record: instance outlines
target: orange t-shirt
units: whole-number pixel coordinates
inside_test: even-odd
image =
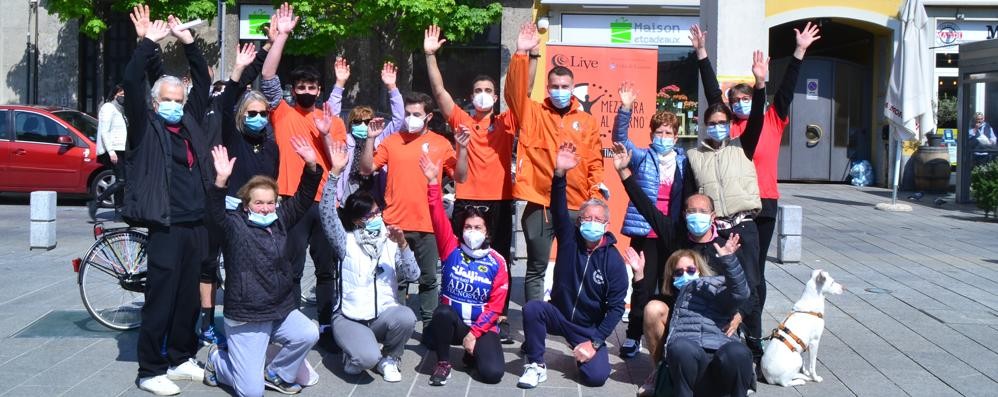
[[[295,135],[303,136],[310,141],[317,155],[318,165],[325,171],[330,169],[323,140],[315,125],[314,118],[324,116],[320,108],[315,108],[311,113],[305,112],[297,107],[293,107],[281,100],[271,116],[275,137],[279,150],[279,167],[277,181],[280,195],[293,196],[298,188],[305,163],[295,152],[291,143],[291,137]],[[345,126],[340,117],[334,117],[330,130],[331,137],[337,141],[346,141]],[[315,199],[317,203],[321,198],[323,187],[328,177],[328,172],[323,172],[322,177]]]
[[[444,172],[453,176],[456,160],[454,148],[445,137],[430,131],[418,136],[404,132],[389,136],[378,147],[374,156],[374,169],[378,170],[387,165],[390,171],[387,175],[385,198],[386,207],[383,212],[384,221],[388,224],[397,226],[406,231],[433,232],[428,205],[426,200],[427,188],[427,181],[419,165],[419,159],[426,152],[432,161],[441,163],[441,175],[437,178],[442,179]]]
[[[512,200],[512,183],[511,174],[512,149],[516,127],[515,117],[509,112],[503,112],[495,116],[473,117],[455,104],[448,122],[454,130],[458,132],[458,126],[465,125],[471,130],[471,139],[468,146],[468,172],[466,182],[456,184],[456,198],[470,200]]]

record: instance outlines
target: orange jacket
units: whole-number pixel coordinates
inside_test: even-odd
[[[569,141],[575,144],[580,161],[578,166],[567,173],[567,197],[569,209],[578,210],[583,202],[591,198],[602,198],[598,186],[602,182],[604,173],[600,136],[596,119],[591,115],[581,110],[576,98],[571,98],[570,111],[562,117],[548,98],[541,103],[530,100],[528,89],[528,56],[517,54],[512,57],[505,83],[505,99],[520,128],[517,152],[516,178],[513,190],[514,197],[546,207],[550,205],[550,194],[556,154],[561,143]]]

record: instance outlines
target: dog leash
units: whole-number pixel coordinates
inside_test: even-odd
[[[787,338],[780,334],[781,331],[791,338],[801,347],[800,351],[802,352],[807,351],[808,347],[805,343],[788,328],[787,328],[785,324],[793,314],[808,314],[823,319],[823,314],[819,312],[809,311],[791,311],[786,317],[771,333],[770,337],[764,339],[777,339],[784,343],[791,351],[796,353],[798,350]]]

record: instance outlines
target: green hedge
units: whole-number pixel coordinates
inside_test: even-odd
[[[985,218],[990,213],[995,215],[998,210],[998,161],[991,161],[991,162],[974,167],[971,173],[971,192],[977,206],[985,211]]]

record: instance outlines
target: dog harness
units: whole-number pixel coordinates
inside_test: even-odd
[[[808,346],[785,325],[786,321],[793,315],[798,313],[811,315],[823,319],[823,314],[819,312],[809,311],[793,311],[787,315],[787,317],[773,330],[771,335],[768,339],[778,339],[793,352],[798,352],[798,348],[792,344],[787,338],[780,334],[780,332],[785,334],[800,346],[800,351],[802,352],[807,351]]]

